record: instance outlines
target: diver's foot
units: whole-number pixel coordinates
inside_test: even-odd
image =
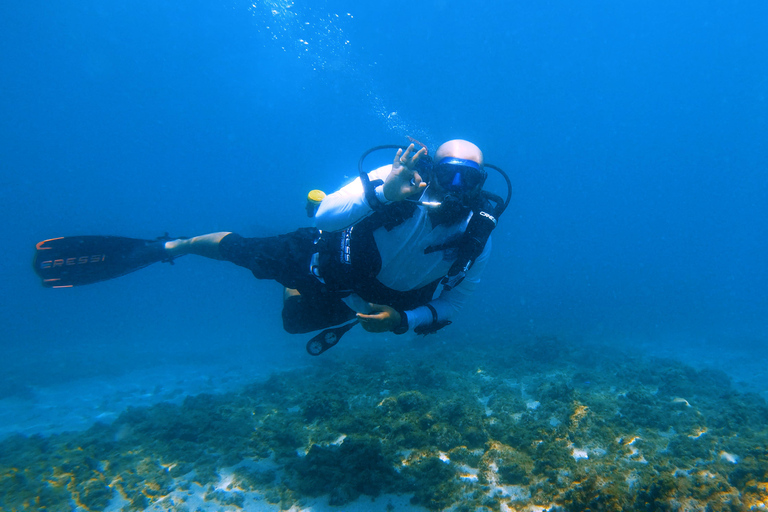
[[[288,287],[284,288],[283,300],[284,302],[292,298],[293,297],[299,297],[300,295],[299,291],[297,289],[287,288]]]

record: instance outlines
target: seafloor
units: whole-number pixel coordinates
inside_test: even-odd
[[[768,502],[768,408],[762,396],[737,389],[723,371],[695,368],[670,359],[645,358],[615,349],[548,338],[476,345],[429,342],[342,358],[328,357],[303,368],[276,373],[235,391],[190,396],[178,403],[165,402],[146,407],[130,407],[108,424],[99,423],[84,431],[46,435],[10,436],[0,442],[0,508],[4,511],[38,510],[55,511],[166,511],[401,510],[500,511],[518,510],[705,511],[765,509]]]

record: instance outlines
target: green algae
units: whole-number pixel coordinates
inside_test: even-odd
[[[460,492],[462,487],[457,480],[457,472],[456,468],[435,457],[424,457],[406,468],[404,475],[407,480],[406,490],[414,493],[410,503],[423,506],[431,510],[441,510],[453,504]]]
[[[449,358],[427,350],[402,359],[365,357],[343,364],[329,359],[314,369],[278,373],[235,394],[190,396],[181,404],[128,409],[112,425],[96,425],[85,432],[29,437],[15,436],[0,442],[0,510],[102,510],[118,495],[126,501],[125,511],[142,510],[195,483],[205,489],[203,499],[222,507],[244,507],[246,493],[257,493],[276,508],[287,509],[307,498],[323,496],[334,506],[387,493],[411,494],[413,504],[432,510],[503,510],[558,506],[566,510],[741,510],[768,502],[768,408],[759,396],[735,392],[722,372],[693,369],[674,361],[640,359],[547,338],[483,349],[477,346]]]
[[[363,494],[374,497],[394,488],[399,477],[394,469],[395,453],[384,453],[382,444],[378,439],[350,437],[340,444],[327,446],[313,445],[306,456],[289,461],[286,467],[289,481],[288,486],[302,495],[311,496],[318,496],[329,493],[329,505],[342,505],[356,499]]]

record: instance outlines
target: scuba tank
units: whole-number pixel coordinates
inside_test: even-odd
[[[307,201],[305,206],[306,212],[308,217],[314,217],[320,204],[326,195],[323,191],[316,189],[309,191],[307,197]]]

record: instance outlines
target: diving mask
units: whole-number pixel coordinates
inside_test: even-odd
[[[433,173],[439,184],[445,190],[451,192],[471,192],[480,189],[487,178],[487,174],[479,164],[471,160],[452,157],[447,157],[442,159],[434,166]]]

